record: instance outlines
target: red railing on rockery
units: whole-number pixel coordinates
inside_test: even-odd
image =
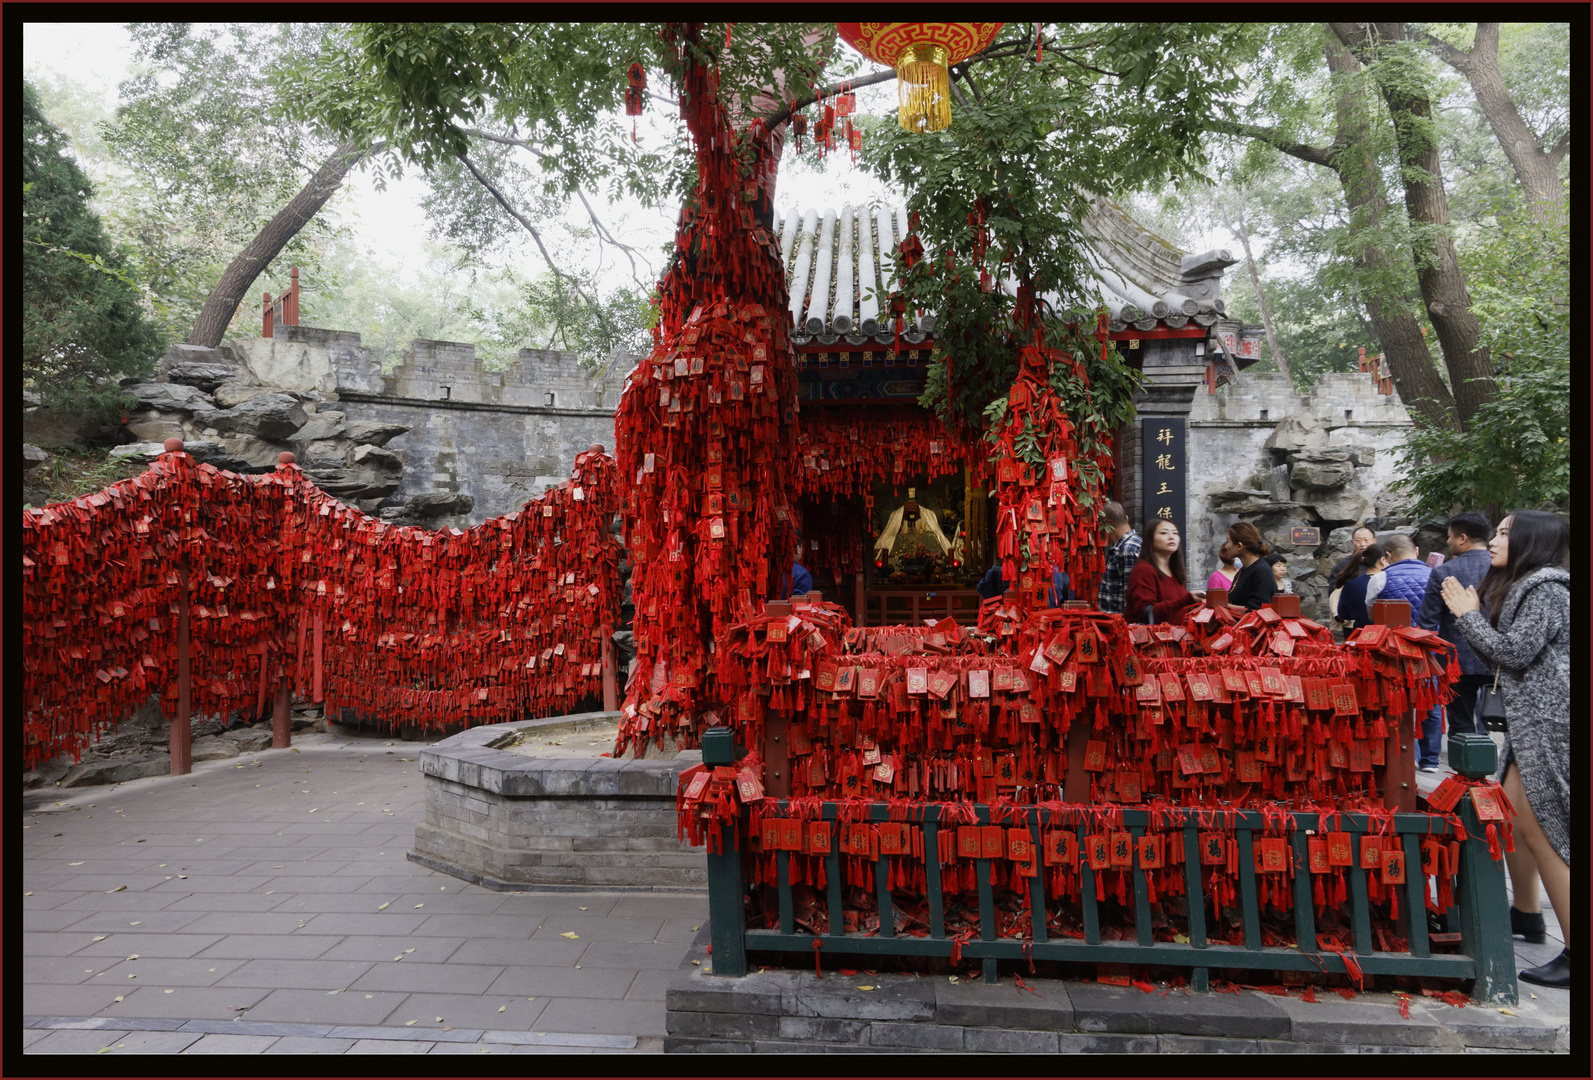
[[[380,722],[427,727],[498,722],[565,712],[599,690],[611,710],[617,697],[611,636],[619,614],[618,545],[609,528],[617,503],[614,461],[598,445],[577,456],[571,478],[512,512],[469,529],[428,530],[388,524],[336,501],[304,476],[287,453],[272,474],[239,475],[196,462],[175,438],[146,472],[92,495],[23,512],[23,648],[24,758],[28,767],[66,751],[75,754],[155,693],[172,723],[172,773],[189,771],[189,712],[263,711],[268,694],[275,698],[277,746],[287,745],[289,696],[294,693]]]

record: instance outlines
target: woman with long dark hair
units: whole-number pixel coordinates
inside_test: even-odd
[[[1229,607],[1240,614],[1260,608],[1270,601],[1277,587],[1270,565],[1263,560],[1271,551],[1270,546],[1264,542],[1256,526],[1248,522],[1237,522],[1228,531],[1226,540],[1219,550],[1219,557],[1225,560],[1238,558],[1242,566],[1235,577],[1229,593]]]
[[[1363,550],[1353,565],[1357,571],[1357,575],[1345,584],[1340,595],[1337,618],[1344,626],[1347,632],[1369,624],[1371,619],[1365,599],[1371,576],[1387,568],[1388,562],[1386,553],[1381,545],[1374,543]]]
[[[1164,623],[1177,619],[1186,608],[1199,602],[1204,594],[1191,593],[1187,588],[1187,575],[1178,528],[1172,521],[1158,520],[1153,527],[1128,578],[1124,616],[1128,621],[1138,623]]]
[[[1512,933],[1541,937],[1545,925],[1539,908],[1539,880],[1549,894],[1566,947],[1555,960],[1519,973],[1523,981],[1550,986],[1570,986],[1569,947],[1571,912],[1569,863],[1570,657],[1569,525],[1560,515],[1520,509],[1501,522],[1489,547],[1491,567],[1479,590],[1449,578],[1443,582],[1442,596],[1475,655],[1496,668],[1508,724],[1501,784],[1515,811],[1516,852],[1505,854],[1516,899],[1511,911]]]

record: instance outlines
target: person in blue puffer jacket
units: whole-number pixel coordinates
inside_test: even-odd
[[[1407,535],[1395,534],[1384,545],[1389,564],[1385,570],[1372,576],[1366,589],[1366,605],[1369,613],[1375,600],[1404,600],[1411,608],[1411,624],[1415,626],[1433,569],[1420,556],[1415,543]],[[1440,706],[1434,706],[1423,723],[1423,732],[1418,741],[1418,770],[1432,772],[1438,767],[1443,734],[1443,714]]]

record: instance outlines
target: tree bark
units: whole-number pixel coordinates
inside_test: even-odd
[[[1471,86],[1479,106],[1526,193],[1527,212],[1531,220],[1540,224],[1558,223],[1564,214],[1565,198],[1558,168],[1569,147],[1569,135],[1563,137],[1547,151],[1524,121],[1505,85],[1498,62],[1499,23],[1478,23],[1473,46],[1467,53],[1430,34],[1422,35],[1443,60],[1465,77]]]
[[[213,347],[218,345],[249,291],[260,274],[340,187],[347,172],[366,156],[384,150],[385,144],[367,148],[352,141],[339,146],[287,205],[273,217],[228,266],[206,300],[187,338],[187,344]]]
[[[1402,23],[1359,24],[1329,23],[1331,30],[1372,73],[1393,118],[1407,211],[1414,229],[1413,254],[1422,297],[1443,353],[1461,427],[1498,391],[1487,349],[1481,345],[1481,334],[1450,232],[1450,221],[1430,100],[1425,91],[1375,63],[1384,46],[1407,41]]]
[[[1392,260],[1376,239],[1384,224],[1388,204],[1377,164],[1366,149],[1369,119],[1366,103],[1355,86],[1342,81],[1336,104],[1335,141],[1327,160],[1339,178],[1351,216],[1351,227],[1366,237],[1352,259],[1366,278],[1385,278],[1399,273],[1391,267]],[[1364,293],[1364,305],[1402,403],[1423,422],[1440,426],[1454,425],[1454,398],[1440,375],[1407,295],[1390,296],[1375,288]],[[1325,55],[1330,72],[1343,77],[1359,73],[1360,64],[1339,41],[1330,35],[1325,42]]]

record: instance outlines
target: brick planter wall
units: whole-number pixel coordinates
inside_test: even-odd
[[[529,730],[569,724],[575,717],[472,728],[422,751],[419,759],[425,786],[425,811],[409,859],[495,890],[570,889],[702,890],[706,887],[706,866],[701,850],[684,846],[676,838],[675,797],[679,772],[700,760],[700,751],[686,751],[669,760],[560,758],[538,759],[493,747]],[[590,714],[579,719],[602,720],[609,714]]]

